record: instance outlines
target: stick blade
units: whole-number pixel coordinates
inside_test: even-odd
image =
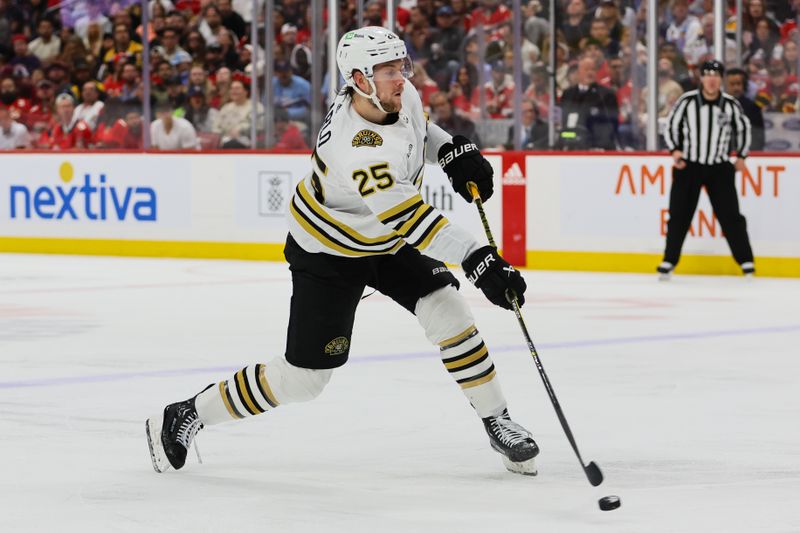
[[[592,486],[598,486],[604,481],[604,477],[599,467],[596,463],[592,461],[584,467],[584,471],[589,481]]]

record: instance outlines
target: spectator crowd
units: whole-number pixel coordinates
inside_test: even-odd
[[[274,139],[263,138],[265,110],[261,102],[253,109],[249,93],[253,79],[264,91],[265,42],[250,42],[250,24],[257,24],[263,41],[263,0],[253,21],[252,0],[99,0],[0,0],[0,149],[141,149],[147,127],[152,148],[164,150],[250,148],[253,120],[260,127],[256,145],[286,150],[309,149],[312,99],[326,105],[326,94],[313,95],[310,82],[312,61],[326,61],[311,54],[311,0],[275,0],[271,49]],[[479,126],[494,122],[508,128],[499,140],[486,140],[484,147],[548,149],[548,120],[558,124],[557,148],[643,149],[647,94],[646,0],[556,0],[556,36],[550,36],[549,6],[532,0],[522,6],[522,47],[513,49],[510,2],[498,0],[400,0],[396,15],[397,33],[405,40],[415,67],[412,80],[431,116],[449,130],[481,141]],[[739,99],[754,125],[753,150],[764,148],[763,112],[798,113],[799,0],[743,0],[741,61],[735,59],[735,0],[726,0],[727,91]],[[657,120],[663,121],[678,96],[699,84],[698,66],[714,55],[712,0],[658,0]],[[386,25],[386,0],[365,0],[363,24]],[[514,116],[515,60],[521,59],[521,137],[509,124]],[[340,33],[358,27],[355,0],[339,1]],[[153,120],[146,125],[143,116],[145,94],[149,94]],[[149,71],[143,73],[145,42],[149,45]],[[553,47],[557,61],[553,72],[546,61]],[[551,109],[551,75],[555,80],[555,109]],[[143,25],[143,4],[148,11],[147,26]]]

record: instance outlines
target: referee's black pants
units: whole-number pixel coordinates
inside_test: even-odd
[[[729,162],[711,165],[703,165],[687,161],[685,169],[673,168],[673,179],[671,187],[669,205],[669,220],[667,226],[666,246],[663,260],[674,265],[678,263],[684,241],[695,212],[702,187],[705,186],[715,215],[720,224],[735,260],[740,264],[753,261],[753,255],[746,228],[746,218],[740,213],[737,193],[734,182],[735,174],[734,166]]]

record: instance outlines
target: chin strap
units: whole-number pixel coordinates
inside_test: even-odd
[[[385,114],[390,114],[382,106],[379,99],[377,97],[377,90],[375,85],[371,77],[366,77],[367,80],[372,90],[372,94],[367,94],[360,90],[354,82],[352,86],[356,93],[360,95],[365,98],[369,99],[381,112]]]

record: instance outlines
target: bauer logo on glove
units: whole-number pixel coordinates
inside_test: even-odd
[[[446,143],[441,146],[438,153],[439,163],[447,175],[455,191],[468,202],[472,202],[472,195],[467,185],[468,182],[473,182],[477,187],[481,198],[484,202],[489,199],[493,192],[493,170],[490,164],[480,153],[476,144],[463,136],[455,135],[450,143]]]
[[[513,306],[507,295],[509,291],[517,300],[518,305],[522,307],[525,301],[524,295],[527,285],[521,274],[499,255],[496,249],[490,246],[484,246],[475,251],[464,260],[462,264],[465,274],[470,282],[482,291],[489,301],[505,309],[513,310]]]
[[[468,152],[473,150],[478,152],[478,146],[474,143],[470,143],[459,146],[456,146],[451,150],[447,152],[444,156],[439,159],[439,163],[442,168],[446,166],[456,158],[461,156]]]
[[[495,262],[496,259],[494,254],[489,254],[483,259],[474,266],[472,271],[467,274],[468,279],[474,286],[480,277],[491,267],[491,263]]]

